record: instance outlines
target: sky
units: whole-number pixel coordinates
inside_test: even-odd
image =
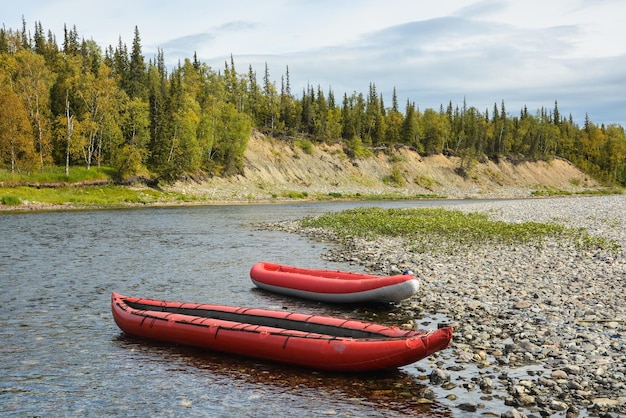
[[[485,113],[504,102],[507,113],[516,117],[524,106],[533,114],[542,107],[552,111],[557,100],[559,112],[582,126],[586,115],[597,125],[618,124],[626,128],[626,0],[245,0],[124,0],[25,0],[4,2],[0,6],[0,23],[7,29],[20,30],[23,18],[32,34],[36,23],[40,21],[46,34],[51,31],[62,46],[64,24],[70,29],[75,26],[81,38],[94,41],[104,49],[110,45],[117,46],[120,40],[130,48],[137,26],[145,59],[154,59],[159,48],[163,51],[166,63],[172,68],[193,55],[216,70],[222,70],[232,54],[237,72],[246,75],[251,65],[262,83],[266,64],[271,78],[279,90],[288,67],[291,93],[298,96],[310,85],[327,93],[331,88],[339,104],[344,94],[363,93],[366,97],[372,82],[389,108],[394,87],[402,111],[409,100],[422,110],[467,104]]]

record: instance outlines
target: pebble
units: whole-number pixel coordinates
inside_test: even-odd
[[[554,379],[558,380],[559,379],[567,379],[568,376],[566,372],[562,370],[556,370],[551,373],[551,377]]]
[[[517,410],[518,409],[512,409],[514,410],[509,410],[502,414],[501,417],[502,418],[525,418],[528,416],[523,413]]]
[[[584,228],[588,234],[610,244],[612,248],[584,247],[577,240],[548,238],[540,242],[524,244],[501,244],[487,243],[456,251],[411,252],[411,238],[381,238],[373,242],[360,239],[351,239],[331,248],[323,257],[336,261],[351,261],[376,274],[390,274],[408,269],[421,279],[420,293],[399,305],[421,316],[415,318],[418,324],[430,314],[437,319],[431,323],[454,324],[454,339],[449,349],[457,352],[444,364],[439,364],[430,375],[431,384],[438,386],[447,381],[464,381],[475,378],[480,388],[492,393],[494,401],[484,403],[489,410],[494,410],[494,402],[500,402],[503,417],[521,417],[541,411],[542,415],[566,411],[568,417],[626,415],[626,313],[624,299],[626,292],[626,195],[580,196],[515,200],[471,201],[455,204],[454,210],[486,213],[492,220],[514,223],[528,222],[555,223],[570,228]],[[271,227],[306,235],[317,240],[336,240],[326,231],[300,229],[296,222],[288,221]],[[481,365],[478,369],[453,366],[467,363]],[[477,370],[494,378],[478,380]],[[475,406],[464,402],[461,409],[468,411]],[[449,248],[444,244],[432,248]]]

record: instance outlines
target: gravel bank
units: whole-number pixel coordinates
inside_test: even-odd
[[[404,239],[380,239],[375,242],[352,240],[324,255],[329,259],[363,265],[372,272],[390,274],[408,268],[423,280],[421,290],[414,299],[403,302],[402,307],[418,313],[415,317],[418,325],[430,316],[440,322],[452,323],[455,329],[453,345],[438,356],[431,369],[420,363],[416,364],[418,371],[429,376],[432,390],[461,414],[466,413],[509,416],[626,416],[626,311],[626,196],[604,196],[492,201],[471,201],[453,208],[461,210],[487,212],[492,219],[514,223],[531,221],[557,223],[573,228],[584,227],[589,233],[614,241],[619,249],[582,249],[571,242],[549,240],[541,244],[475,246],[453,254],[430,252],[417,254],[409,251]],[[303,230],[294,222],[274,224],[270,227],[303,234],[317,240],[333,240],[332,236],[318,230]]]

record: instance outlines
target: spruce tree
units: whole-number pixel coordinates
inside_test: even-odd
[[[146,81],[147,81],[146,67],[142,53],[140,36],[137,25],[134,32],[134,36],[130,58],[128,71],[127,86],[126,91],[130,98],[136,98],[146,99],[147,97]]]

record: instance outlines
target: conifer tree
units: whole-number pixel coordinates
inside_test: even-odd
[[[272,82],[270,78],[269,68],[267,63],[265,63],[265,70],[263,80],[263,93],[262,110],[264,127],[272,133],[276,127],[279,118],[280,110],[280,102],[275,85]]]
[[[64,25],[64,35],[63,52],[67,55],[74,56],[78,54],[80,49],[80,45],[78,40],[79,38],[78,32],[75,24],[72,29],[68,31],[66,25]]]
[[[127,84],[126,91],[130,98],[147,99],[146,81],[146,65],[142,54],[141,41],[137,25],[135,28],[130,59],[128,65]]]
[[[416,117],[415,106],[408,99],[407,101],[405,111],[405,115],[402,126],[401,131],[401,139],[404,144],[408,144],[414,146],[418,152],[423,152],[421,145],[417,140],[416,133],[416,124],[417,122]]]
[[[0,54],[8,54],[9,52],[9,44],[7,36],[7,34],[4,28],[0,28]]]
[[[285,75],[283,78],[283,82],[281,86],[280,103],[280,111],[279,118],[281,129],[284,133],[290,133],[292,134],[298,131],[297,116],[296,117],[295,101],[291,93],[289,70],[287,65]]]
[[[247,86],[248,88],[246,104],[246,110],[254,122],[257,127],[263,124],[263,117],[261,109],[264,98],[260,87],[257,81],[256,73],[250,64],[248,74],[248,81]]]
[[[329,88],[327,104],[326,129],[324,135],[327,140],[333,142],[341,138],[341,132],[342,128],[341,121],[341,112],[340,108],[336,105],[334,95],[332,88]]]
[[[341,109],[342,133],[342,138],[345,140],[351,140],[356,134],[355,124],[353,120],[352,107],[352,101],[348,97],[346,92],[344,95]]]
[[[558,107],[558,103],[556,99],[555,102],[553,114],[553,120],[555,125],[560,125],[561,121],[561,116]]]
[[[149,116],[150,114],[150,139],[148,156],[147,161],[149,168],[158,172],[160,167],[166,163],[169,147],[170,125],[172,108],[169,102],[169,85],[163,61],[163,51],[159,49],[156,63],[148,68]]]

